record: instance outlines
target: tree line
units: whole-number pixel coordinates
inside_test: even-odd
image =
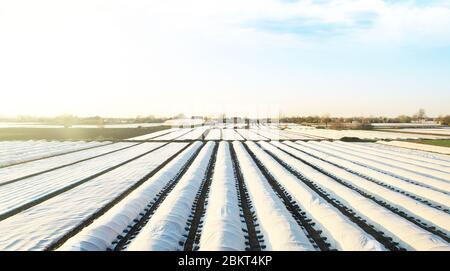
[[[434,121],[443,125],[450,125],[450,115],[446,115],[433,118],[427,116],[424,109],[420,109],[418,112],[410,116],[408,115],[400,115],[396,117],[387,117],[383,116],[371,117],[330,117],[329,115],[319,116],[303,116],[281,117],[279,122],[284,122],[300,124],[321,124],[327,126],[339,126],[339,124],[349,124],[354,123],[355,125],[359,124],[360,128],[365,128],[360,126],[367,125],[367,129],[372,123],[408,123],[417,122]]]

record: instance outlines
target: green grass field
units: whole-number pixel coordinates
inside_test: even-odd
[[[135,128],[0,128],[0,140],[75,140],[83,140],[87,141],[100,140],[121,140],[138,136],[166,129],[170,128],[170,126],[155,126],[157,127]]]
[[[450,139],[439,139],[435,140],[429,139],[424,139],[422,140],[411,140],[411,142],[425,144],[439,146],[446,147],[450,147]]]

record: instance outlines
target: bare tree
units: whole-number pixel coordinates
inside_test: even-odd
[[[414,114],[413,118],[416,120],[421,121],[425,119],[426,118],[426,114],[424,109],[421,108],[416,114]]]
[[[328,127],[328,123],[330,123],[332,121],[329,114],[327,113],[328,114],[324,114],[321,119],[321,122],[324,123],[325,123],[325,127]]]

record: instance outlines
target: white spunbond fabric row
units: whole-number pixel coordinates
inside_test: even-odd
[[[339,139],[343,137],[355,137],[363,139],[411,139],[426,138],[433,139],[442,138],[437,136],[427,135],[408,134],[400,133],[371,131],[357,130],[343,130],[341,131],[325,129],[309,129],[301,132],[309,135],[313,135],[333,139]]]
[[[305,233],[292,216],[278,197],[271,188],[269,184],[240,142],[233,142],[236,154],[242,173],[244,179],[247,186],[249,195],[254,207],[259,225],[264,237],[264,242],[267,251],[312,251],[316,250],[310,242]]]
[[[291,139],[291,137],[289,137],[281,133],[280,130],[275,130],[268,128],[261,128],[257,130],[259,134],[271,139],[272,140],[278,140],[287,139]],[[298,139],[300,138],[295,138]]]
[[[34,141],[23,143],[25,142],[19,141],[16,148],[9,148],[8,144],[0,149],[0,167],[9,166],[17,163],[21,163],[33,160],[61,154],[68,152],[75,151],[110,143],[111,142],[102,142],[90,141],[92,142],[77,141],[73,142],[69,141],[49,141],[51,142],[43,141]]]
[[[260,129],[256,127],[254,127],[249,129],[250,132],[257,135],[257,136],[264,137],[261,139],[273,139],[271,135],[269,135],[266,133],[265,133]]]
[[[94,214],[113,201],[131,187],[184,147],[187,143],[172,143],[141,157],[82,184],[19,213],[0,222],[0,250],[42,250],[53,243],[78,226],[82,224]]]
[[[78,182],[130,159],[160,147],[164,143],[145,143],[134,147],[97,158],[35,176],[17,182],[2,186],[0,186],[0,214],[2,214],[53,192]]]
[[[243,140],[243,138],[233,129],[222,129],[222,139],[225,140]]]
[[[190,128],[181,128],[171,133],[164,135],[162,135],[160,136],[152,139],[157,140],[173,140],[177,139],[177,138],[189,133],[190,132],[194,130]]]
[[[431,157],[425,157],[420,155],[416,155],[411,153],[407,153],[399,152],[398,149],[396,150],[385,148],[381,148],[383,145],[375,143],[352,143],[339,141],[340,144],[344,144],[348,146],[352,146],[358,148],[372,151],[380,154],[387,157],[394,157],[403,159],[403,161],[408,161],[420,165],[424,165],[428,167],[435,168],[442,170],[450,170],[450,162],[443,161],[439,159],[436,159]]]
[[[206,140],[221,140],[221,131],[220,131],[221,129],[214,128],[210,130],[206,137]]]
[[[356,130],[343,130],[341,131],[343,135],[343,136],[354,137],[356,137],[366,139],[414,139],[425,138],[434,139],[439,138],[439,137],[428,135],[407,134],[401,133],[390,132],[380,131],[376,131]]]
[[[450,215],[446,213],[419,202],[411,198],[390,190],[374,183],[366,180],[356,175],[337,167],[293,149],[286,145],[278,142],[273,142],[272,144],[296,156],[340,178],[346,182],[374,196],[379,200],[387,201],[389,204],[398,208],[411,216],[427,221],[430,224],[448,233],[450,230]]]
[[[159,131],[143,135],[127,139],[130,140],[148,140],[153,139],[157,137],[165,134],[169,134],[178,130],[181,130],[178,128],[169,128],[171,129],[166,129]]]
[[[219,143],[216,162],[210,189],[208,202],[199,244],[199,250],[214,251],[245,251],[245,239],[240,214],[236,184],[229,147],[229,143],[223,141]]]
[[[266,140],[270,138],[271,137],[266,136],[261,133],[260,134],[260,130],[256,128],[250,128],[249,131],[249,133],[253,134],[257,136],[261,137],[262,140]]]
[[[103,142],[97,142],[93,141],[89,142],[81,141],[56,141],[34,140],[30,140],[28,141],[6,141],[0,142],[0,161],[4,162],[8,160],[7,158],[13,158],[22,159],[36,154],[43,153],[50,154],[54,152],[58,152],[68,148],[74,148],[87,146],[87,147],[99,145]]]
[[[427,200],[436,205],[441,205],[450,209],[450,196],[438,191],[406,182],[390,175],[382,173],[373,169],[359,165],[345,159],[333,156],[321,151],[313,146],[309,146],[305,143],[299,141],[295,143],[284,141],[283,143],[296,149],[318,157],[327,161],[343,167],[356,173],[364,175],[386,185],[388,185],[397,189]]]
[[[319,139],[316,136],[310,135],[304,133],[299,131],[295,131],[283,129],[282,132],[283,133],[287,135],[291,135],[291,138],[296,139]]]
[[[0,184],[15,179],[24,177],[28,175],[33,174],[47,170],[67,164],[73,163],[82,160],[103,154],[123,148],[130,146],[137,143],[133,143],[117,142],[119,143],[110,144],[90,149],[62,155],[29,162],[8,167],[0,168]]]
[[[407,157],[403,154],[399,154],[394,152],[390,152],[386,150],[378,149],[364,145],[362,145],[366,143],[352,143],[339,141],[335,141],[334,143],[343,147],[363,153],[368,153],[374,156],[377,156],[388,159],[395,161],[393,162],[403,163],[416,166],[424,169],[430,171],[432,175],[434,171],[440,174],[445,174],[448,176],[443,178],[450,179],[450,165],[441,165],[440,163],[436,163],[436,160],[432,161],[429,159],[421,158],[423,159],[416,159],[416,157]]]
[[[197,193],[205,176],[210,159],[212,155],[215,143],[209,141],[202,149],[190,167],[172,191],[155,212],[147,224],[129,245],[126,250],[135,251],[133,250],[144,251],[173,251],[182,249],[179,243],[183,238],[183,236],[186,232],[185,228]]]
[[[450,162],[450,157],[449,155],[441,154],[436,153],[427,151],[413,149],[385,144],[383,143],[388,143],[385,141],[378,141],[375,143],[367,143],[365,144],[371,145],[375,148],[392,151],[403,154],[412,155],[418,157],[426,158],[428,159],[437,160],[440,162],[444,162],[448,165]]]
[[[359,215],[365,218],[378,228],[384,230],[385,234],[397,241],[404,247],[415,250],[450,250],[450,246],[445,241],[429,232],[404,219],[384,208],[365,198],[354,191],[336,182],[332,179],[298,160],[292,157],[271,145],[265,142],[260,142],[265,148],[284,161],[293,169],[301,173],[307,178],[317,184],[338,199],[346,203],[345,205],[350,207]]]
[[[236,129],[236,131],[242,135],[246,140],[264,140],[267,139],[263,137],[254,132],[249,129]]]
[[[310,136],[320,137],[321,138],[336,139],[340,139],[341,137],[340,135],[336,133],[338,131],[334,130],[317,129],[313,128],[315,129],[308,129],[302,130],[302,132]]]
[[[209,127],[197,127],[199,128],[195,128],[194,130],[179,138],[176,139],[178,140],[200,140],[202,135],[205,131],[209,129]]]
[[[19,160],[25,159],[31,157],[35,155],[43,154],[48,155],[52,153],[62,151],[68,148],[74,148],[92,145],[92,144],[96,142],[73,141],[47,141],[41,140],[35,141],[32,140],[28,141],[3,141],[0,145],[0,163],[7,162],[11,159],[15,159]]]
[[[408,162],[399,161],[396,157],[388,157],[380,155],[372,151],[356,148],[352,146],[343,145],[336,142],[324,142],[324,144],[331,146],[335,148],[359,157],[364,157],[369,160],[375,161],[390,166],[420,174],[426,177],[438,180],[442,182],[450,182],[450,175],[448,172],[427,167],[424,167],[425,163],[421,163],[424,165],[419,165]]]
[[[383,246],[371,236],[366,233],[318,195],[289,172],[253,142],[246,142],[247,145],[273,176],[289,193],[296,201],[303,210],[317,223],[319,228],[323,229],[323,233],[327,238],[332,247],[341,250],[386,250]]]
[[[127,227],[133,223],[133,220],[138,218],[140,213],[144,210],[151,200],[154,199],[161,190],[176,177],[183,167],[196,151],[201,147],[202,143],[195,142],[176,157],[142,185],[120,202],[86,228],[63,244],[58,250],[69,251],[104,251],[112,247],[112,242],[117,239],[117,236],[121,235]]]
[[[413,128],[408,128],[396,129],[392,129],[392,131],[408,132],[413,133],[418,133],[433,134],[437,134],[446,136],[450,136],[450,129],[446,128],[442,127],[444,128],[431,129],[433,128],[417,128],[419,129]]]
[[[450,192],[450,184],[443,181],[427,177],[409,170],[405,170],[397,167],[390,166],[389,164],[376,161],[376,160],[366,158],[360,155],[356,155],[349,152],[343,151],[339,149],[321,142],[307,142],[306,145],[312,145],[320,149],[337,156],[337,157],[341,157],[350,161],[365,165],[366,167],[374,169],[390,175],[395,177],[395,176],[420,183],[425,185],[438,191],[446,192]]]
[[[450,154],[450,148],[446,147],[436,146],[417,143],[406,142],[400,141],[379,141],[376,143],[383,144],[384,144],[397,147],[402,147],[416,150],[427,151],[443,154]]]
[[[426,183],[430,185],[450,191],[450,186],[449,179],[445,176],[449,175],[447,173],[439,172],[414,165],[408,164],[393,160],[394,159],[375,156],[367,152],[355,150],[335,143],[322,141],[315,144],[319,144],[336,151],[344,153],[351,156],[369,161],[381,168],[392,173],[399,172],[400,176],[409,176],[412,178],[422,180]]]

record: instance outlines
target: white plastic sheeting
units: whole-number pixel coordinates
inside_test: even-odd
[[[137,143],[132,143],[118,142],[120,143],[109,144],[105,146],[102,146],[91,149],[85,150],[43,159],[34,161],[31,161],[24,164],[20,164],[3,168],[0,168],[0,184],[15,179],[19,178],[36,173],[44,171],[67,164],[73,163],[82,160],[103,154],[123,148],[130,146]]]
[[[334,195],[334,198],[338,198],[362,217],[364,217],[378,228],[383,230],[385,234],[400,242],[400,244],[408,249],[419,250],[450,250],[450,246],[442,239],[391,212],[385,208],[378,205],[372,201],[364,197],[352,190],[336,182],[329,177],[319,172],[298,160],[292,157],[271,145],[265,142],[260,142],[264,147],[288,164],[295,170],[302,173],[306,177],[327,191]]]
[[[272,134],[262,130],[255,126],[250,126],[253,127],[249,129],[249,133],[252,133],[257,135],[258,136],[262,137],[261,140],[265,140],[269,139],[273,140],[274,139],[278,139],[278,137],[277,137]]]
[[[155,212],[147,224],[129,245],[127,250],[164,251],[172,251],[181,249],[179,242],[182,240],[186,225],[197,193],[205,176],[208,164],[211,158],[215,143],[213,142],[208,142],[199,154],[185,174],[160,206]]]
[[[206,137],[206,140],[221,140],[221,129],[213,128],[215,129],[211,129]]]
[[[401,154],[414,155],[412,156],[427,158],[441,162],[444,162],[447,166],[450,162],[450,156],[448,155],[435,153],[426,151],[418,150],[402,147],[398,147],[385,144],[381,143],[384,141],[379,141],[376,143],[365,143],[365,145],[369,145],[375,148],[392,151]]]
[[[323,229],[323,234],[328,237],[328,242],[335,248],[341,250],[384,250],[384,247],[377,241],[353,223],[345,216],[329,204],[303,183],[285,169],[253,142],[245,142],[257,157],[282,186],[286,188],[289,193],[296,201],[299,205],[301,209],[305,211],[309,216],[319,224],[318,228]]]
[[[316,136],[320,138],[336,139],[340,139],[343,137],[354,137],[362,139],[417,139],[423,138],[424,139],[434,139],[445,138],[445,136],[422,135],[418,134],[410,133],[400,133],[384,131],[379,131],[357,130],[343,130],[321,129],[301,129],[301,130],[302,134],[310,136]],[[299,131],[300,129],[291,129],[295,131]]]
[[[378,149],[368,146],[363,143],[350,143],[346,142],[336,141],[335,143],[347,148],[361,152],[371,154],[376,160],[376,157],[380,157],[393,160],[395,162],[399,162],[419,167],[429,171],[429,174],[438,178],[448,179],[450,182],[450,162],[448,165],[444,165],[445,162],[440,162],[436,160],[428,159],[425,158],[417,159],[417,157],[407,156],[404,154],[399,154],[394,152],[390,152],[386,150]],[[435,172],[439,175],[434,175]]]
[[[374,151],[378,153],[386,155],[390,157],[396,157],[406,159],[405,161],[415,162],[428,167],[437,168],[440,170],[445,170],[450,171],[450,156],[448,156],[448,161],[442,160],[438,158],[433,157],[432,154],[428,153],[428,157],[423,156],[416,153],[407,153],[399,151],[402,148],[397,148],[393,147],[393,148],[381,144],[373,143],[344,143],[347,144],[351,144],[363,149]]]
[[[143,135],[127,139],[130,140],[148,140],[153,139],[157,137],[161,136],[165,134],[169,134],[180,130],[179,128],[169,128],[171,129],[166,129],[159,131]]]
[[[68,191],[50,199],[0,222],[0,250],[41,250],[63,236],[63,235],[82,223],[86,219],[101,208],[112,201],[127,189],[144,177],[187,144],[185,143],[172,143],[168,145],[85,183]]]
[[[144,143],[128,149],[90,160],[42,174],[13,183],[2,186],[0,186],[0,214],[2,214],[53,192],[80,181],[91,176],[137,156],[161,146],[164,143]]]
[[[369,168],[375,169],[387,174],[394,176],[396,176],[417,182],[433,188],[438,191],[450,192],[450,183],[440,180],[425,176],[422,174],[415,172],[413,166],[408,167],[408,169],[403,169],[396,166],[390,166],[389,161],[385,161],[380,158],[376,160],[369,158],[370,155],[357,154],[350,151],[345,151],[334,146],[323,142],[309,142],[306,144],[310,144],[328,152],[332,154],[360,164],[363,164]]]
[[[297,130],[284,129],[280,131],[282,132],[281,133],[292,139],[319,139],[323,137],[320,137],[301,132]]]
[[[262,136],[258,134],[254,130],[246,129],[236,129],[236,131],[240,134],[247,140],[266,140],[267,138]]]
[[[194,130],[193,129],[187,128],[181,128],[171,133],[153,138],[155,140],[174,140],[180,137],[181,137],[186,134],[187,134]]]
[[[346,182],[374,196],[378,199],[382,199],[388,202],[392,205],[400,209],[411,216],[427,221],[430,224],[437,227],[446,232],[450,233],[450,215],[446,213],[419,202],[411,198],[390,190],[374,183],[366,180],[354,174],[348,172],[342,169],[293,149],[284,144],[277,142],[273,142],[274,145],[328,172],[342,179]]]
[[[252,129],[252,131],[256,131],[259,135],[263,136],[272,140],[291,139],[293,139],[294,137],[290,135],[285,133],[278,129],[272,129],[267,127],[261,126],[260,126],[256,129]],[[296,140],[297,139],[301,139],[304,137],[295,137]]]
[[[204,219],[204,223],[199,244],[199,250],[218,251],[245,251],[245,240],[238,202],[236,183],[229,147],[229,143],[221,141],[219,144],[216,163],[214,168],[214,172],[209,194],[207,209]]]
[[[203,139],[201,137],[204,132],[209,129],[209,126],[204,126],[206,127],[198,127],[196,128],[192,131],[176,139],[179,140],[199,140]]]
[[[399,157],[394,157],[387,155],[383,155],[373,151],[365,149],[359,148],[358,145],[349,145],[346,143],[337,141],[332,143],[327,141],[325,144],[329,145],[358,156],[366,157],[371,160],[375,160],[381,163],[414,172],[432,178],[442,181],[446,181],[450,182],[450,173],[447,169],[441,168],[436,165],[431,168],[424,162],[419,163]]]
[[[233,129],[222,129],[222,139],[225,140],[243,140],[242,136],[241,136]]]
[[[147,205],[169,182],[173,180],[187,162],[194,154],[203,143],[195,142],[154,175],[141,186],[116,205],[94,222],[72,238],[67,241],[59,250],[86,251],[104,251],[111,247],[113,242],[128,226],[132,224],[134,219],[139,218],[139,214],[145,209]]]
[[[362,174],[382,183],[393,187],[400,190],[427,200],[437,205],[441,205],[450,208],[450,196],[447,195],[441,192],[406,182],[395,177],[380,172],[373,169],[358,165],[350,161],[332,155],[328,155],[326,152],[322,152],[317,148],[306,143],[302,142],[298,142],[294,143],[285,141],[284,144],[291,146],[296,149],[303,151],[340,166],[357,173]]]
[[[402,147],[417,150],[427,151],[432,152],[444,154],[450,154],[450,148],[446,147],[436,146],[423,144],[407,142],[397,141],[379,141],[376,143],[389,145],[391,146]]]
[[[111,142],[97,142],[93,141],[89,142],[79,141],[33,141],[6,141],[0,142],[0,167],[6,166],[51,156],[73,151],[80,150],[109,143]]]
[[[264,237],[264,243],[269,251],[273,250],[284,251],[288,250],[297,251],[309,251],[316,250],[309,241],[306,235],[298,224],[272,189],[267,181],[240,142],[233,142],[233,143],[243,176],[247,186],[248,192],[256,213],[257,220],[260,225],[259,227]]]
[[[409,132],[411,133],[430,134],[435,134],[442,135],[450,137],[450,129],[448,128],[440,128],[435,129],[423,128],[413,129],[415,128],[405,128],[401,129],[390,129],[389,131]]]

